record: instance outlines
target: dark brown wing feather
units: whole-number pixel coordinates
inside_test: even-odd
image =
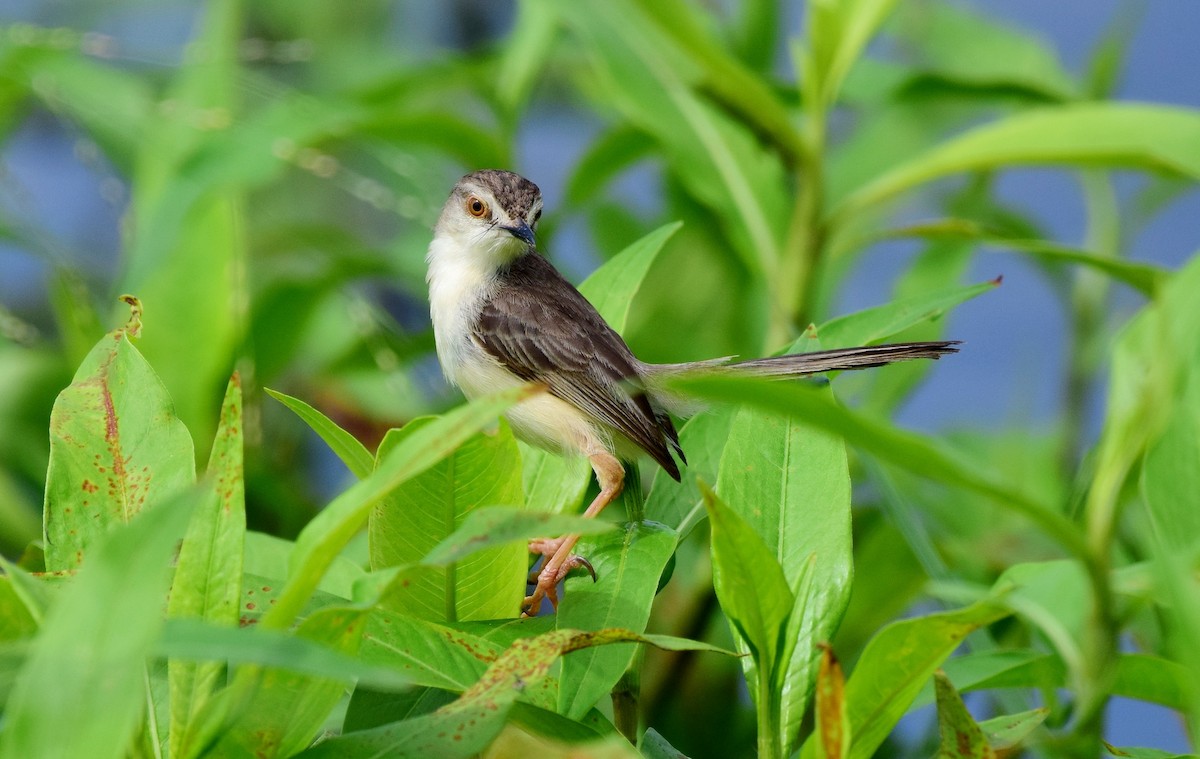
[[[518,258],[500,272],[500,283],[492,298],[484,304],[473,331],[474,340],[487,352],[524,380],[545,382],[550,393],[614,429],[643,449],[675,479],[680,480],[679,469],[668,448],[668,442],[680,453],[677,433],[668,415],[655,408],[646,393],[637,370],[637,362],[621,337],[611,329],[590,303],[539,254],[531,252]]]

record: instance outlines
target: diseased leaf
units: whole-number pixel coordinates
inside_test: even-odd
[[[815,700],[816,732],[818,739],[816,746],[816,755],[818,759],[843,759],[847,756],[851,743],[850,725],[847,717],[844,693],[844,676],[840,665],[830,646],[824,645],[817,679]]]
[[[993,759],[996,755],[980,727],[967,710],[961,698],[948,678],[941,671],[934,673],[934,679],[938,709],[938,718],[941,741],[937,755],[937,759]]]
[[[1008,612],[986,600],[963,609],[895,622],[879,632],[863,651],[847,684],[845,695],[853,742],[849,755],[853,759],[869,759],[906,712],[922,686],[942,663],[970,632],[1007,616]],[[815,757],[817,744],[810,739],[804,744],[803,757]]]
[[[126,336],[141,329],[137,310],[130,326],[109,332],[88,354],[69,387],[59,394],[50,418],[50,463],[47,475],[45,514],[45,551],[47,571],[77,569],[84,561],[88,548],[117,526],[131,522],[144,507],[180,492],[195,481],[194,454],[190,434],[174,413],[172,401],[154,371]]]
[[[245,538],[245,499],[244,495],[242,394],[239,375],[235,373],[229,382],[203,488],[207,495],[196,509],[180,547],[167,610],[169,618],[202,619],[219,626],[236,627],[238,623]],[[191,721],[212,692],[224,683],[225,665],[223,661],[199,662],[170,660],[168,664],[169,700],[169,742],[172,756],[182,756]]]

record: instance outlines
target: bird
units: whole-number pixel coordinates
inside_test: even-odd
[[[639,361],[619,334],[537,248],[536,230],[544,208],[539,186],[510,170],[486,169],[468,173],[455,184],[439,215],[426,256],[431,318],[438,358],[446,379],[470,399],[529,382],[544,389],[511,407],[504,415],[517,439],[558,454],[586,456],[600,489],[582,516],[594,518],[623,491],[626,463],[646,454],[678,482],[682,478],[679,464],[687,461],[671,413],[682,409],[677,399],[663,389],[663,379],[688,373],[733,372],[769,377],[799,377],[828,371],[867,368],[912,359],[934,359],[957,351],[957,341],[918,342],[844,348],[737,361],[733,357],[674,364],[655,364]],[[588,560],[572,553],[578,534],[529,542],[530,551],[545,556],[539,572],[529,578],[534,588],[521,604],[522,616],[536,614],[545,598],[558,610],[558,583],[573,569],[583,567],[596,576]]]

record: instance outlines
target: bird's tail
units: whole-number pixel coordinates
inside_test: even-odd
[[[938,359],[943,355],[957,353],[959,341],[940,341],[887,344],[883,345],[836,349],[755,359],[725,364],[723,369],[767,377],[784,377],[801,376],[830,371],[849,370],[881,366],[896,362],[918,359]]]
[[[918,359],[938,359],[944,355],[958,352],[959,341],[901,343],[826,350],[738,361],[728,357],[703,361],[672,364],[646,364],[642,366],[642,376],[657,391],[655,397],[674,413],[685,417],[703,408],[693,399],[680,397],[669,391],[660,380],[678,377],[711,375],[731,372],[753,376],[779,378],[798,377],[831,371],[860,369],[881,366],[892,363]]]
[[[685,363],[644,365],[643,375],[675,377],[693,375],[718,374],[729,372],[767,377],[797,377],[830,371],[849,370],[876,367],[896,362],[918,359],[937,359],[944,355],[958,352],[959,341],[901,343],[834,349],[738,361],[734,361],[731,357]]]

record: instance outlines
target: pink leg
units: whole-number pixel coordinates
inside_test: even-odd
[[[591,567],[585,560],[570,553],[581,536],[577,535],[568,535],[560,538],[530,541],[530,551],[544,554],[548,557],[537,577],[535,591],[522,602],[522,616],[531,616],[536,614],[543,598],[549,598],[553,607],[557,609],[557,584],[573,569],[579,566]],[[624,468],[620,461],[609,453],[599,453],[588,456],[601,489],[599,493],[583,514],[584,518],[593,518],[622,493],[624,481]]]

